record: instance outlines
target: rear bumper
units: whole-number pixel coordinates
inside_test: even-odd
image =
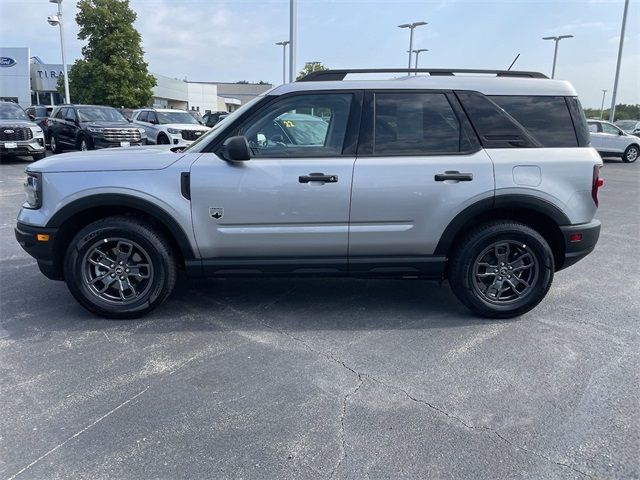
[[[48,278],[58,280],[62,279],[61,269],[59,263],[56,259],[54,253],[54,243],[58,229],[54,228],[35,227],[18,222],[15,231],[16,240],[26,252],[37,260],[38,266],[41,272]],[[38,240],[37,235],[49,235],[47,242]]]
[[[599,238],[601,224],[599,220],[594,220],[589,223],[565,226],[560,227],[564,241],[565,249],[565,259],[558,271],[576,263],[593,251]]]

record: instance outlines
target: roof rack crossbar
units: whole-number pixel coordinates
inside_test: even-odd
[[[433,76],[451,76],[457,73],[468,74],[493,74],[499,77],[509,77],[532,78],[547,79],[548,77],[540,72],[526,71],[500,70],[464,69],[440,69],[420,68],[416,69],[400,68],[383,68],[379,69],[344,69],[326,70],[311,72],[297,82],[312,81],[341,81],[349,74],[389,73],[427,73]]]

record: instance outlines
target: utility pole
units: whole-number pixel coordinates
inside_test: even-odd
[[[291,42],[287,41],[283,41],[281,42],[277,42],[276,45],[284,47],[283,48],[283,56],[282,75],[282,83],[285,84],[286,82],[286,46]]]
[[[398,25],[399,28],[410,28],[410,36],[409,47],[408,54],[409,52],[408,63],[408,69],[411,69],[412,58],[413,48],[413,33],[415,28],[423,25],[427,25],[427,22],[421,21],[417,22]]]
[[[629,4],[629,0],[625,0],[621,30],[616,69],[613,92],[612,93],[612,100],[609,118],[610,123],[614,121],[616,105],[617,92],[621,62],[624,41],[626,22]]]
[[[555,36],[543,37],[543,40],[554,40],[555,42],[554,55],[553,60],[552,73],[551,78],[553,79],[555,76],[556,63],[558,48],[558,44],[560,40],[569,38],[573,38],[573,35],[561,35],[559,36]]]
[[[603,92],[601,108],[600,120],[604,119],[603,118],[604,107],[605,97],[607,91],[608,90],[604,89],[601,91]]]
[[[296,34],[297,30],[297,0],[290,0],[290,30],[289,43],[290,41],[289,50],[289,81],[294,83],[296,74],[296,58],[297,38]]]

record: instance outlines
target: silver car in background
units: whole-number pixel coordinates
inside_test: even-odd
[[[599,152],[602,157],[620,157],[626,163],[631,163],[635,162],[640,154],[640,138],[629,134],[617,126],[609,122],[600,120],[587,120],[591,138],[591,145]]]

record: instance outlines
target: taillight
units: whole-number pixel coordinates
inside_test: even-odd
[[[593,171],[592,192],[592,198],[596,206],[600,205],[599,204],[598,197],[598,189],[604,185],[604,180],[598,176],[599,174],[601,166],[599,165],[594,165]]]

